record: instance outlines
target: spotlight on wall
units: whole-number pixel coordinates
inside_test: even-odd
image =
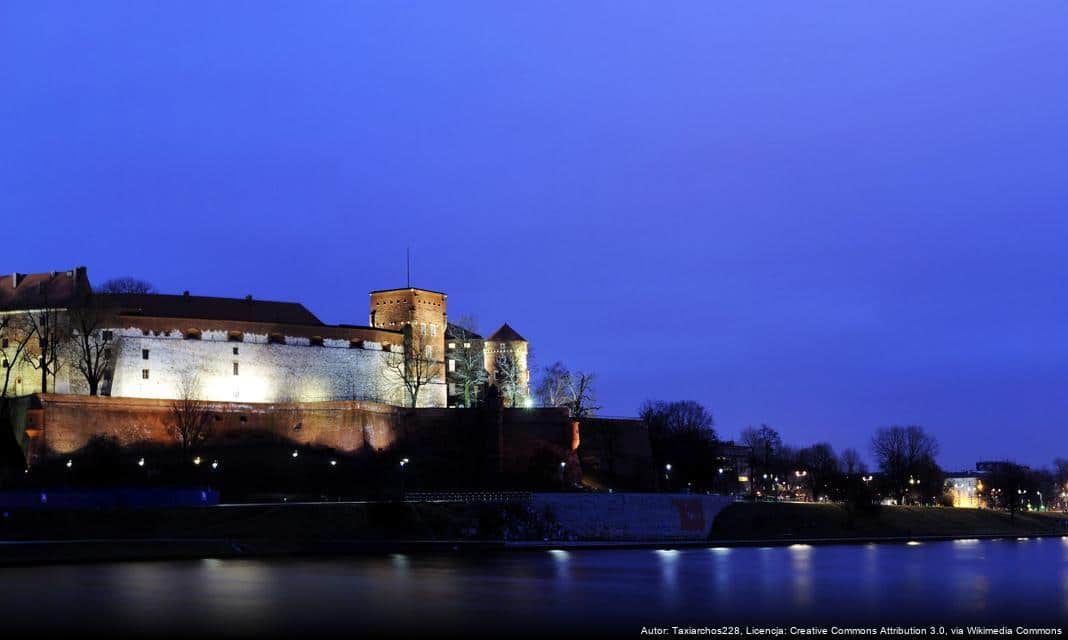
[[[294,450],[291,455],[292,458],[297,458],[299,454],[300,453],[296,450]]]
[[[139,459],[137,464],[138,464],[139,467],[143,467],[145,464],[145,460],[143,457]]]
[[[196,456],[193,460],[193,464],[196,465],[200,465],[202,460],[200,456]]]
[[[66,466],[67,468],[71,468],[73,464],[72,460],[68,459]]]

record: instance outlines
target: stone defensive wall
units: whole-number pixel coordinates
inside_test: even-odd
[[[715,517],[726,507],[734,502],[733,497],[714,495],[632,493],[538,493],[532,498],[534,508],[559,524],[566,534],[580,540],[625,541],[675,540],[679,541],[708,539]]]
[[[206,446],[272,444],[328,448],[347,455],[400,450],[406,455],[432,454],[443,459],[477,462],[488,473],[541,474],[546,482],[577,483],[583,481],[585,468],[593,479],[612,477],[611,485],[622,490],[649,487],[653,477],[647,435],[640,421],[587,419],[580,424],[570,419],[565,409],[472,409],[406,408],[365,401],[330,401],[322,402],[270,403],[208,402],[212,423]],[[31,465],[50,457],[72,454],[85,447],[95,435],[113,438],[123,447],[174,445],[172,400],[52,394],[39,394],[21,399],[15,411],[15,431]]]

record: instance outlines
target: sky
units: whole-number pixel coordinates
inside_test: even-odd
[[[646,399],[697,399],[714,412],[720,437],[733,438],[745,425],[770,424],[795,446],[822,441],[869,455],[871,433],[884,424],[921,424],[939,439],[943,467],[965,470],[980,459],[1009,458],[1037,466],[1068,454],[1068,263],[1068,5],[1060,1],[931,3],[627,1],[62,2],[4,0],[0,9],[0,272],[58,270],[86,264],[95,283],[121,274],[141,277],[167,292],[300,301],[327,323],[367,323],[368,291],[405,285],[405,249],[413,252],[413,285],[447,292],[449,315],[474,314],[485,334],[507,321],[530,341],[537,366],[559,362],[595,374],[603,414],[633,415]]]

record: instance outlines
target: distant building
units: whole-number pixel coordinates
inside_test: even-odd
[[[964,471],[953,473],[946,473],[944,479],[944,492],[947,503],[953,507],[962,508],[980,508],[986,505],[981,493],[983,489],[982,475],[980,472]]]
[[[46,391],[64,394],[89,394],[89,389],[74,352],[78,336],[73,318],[90,305],[102,315],[92,334],[104,366],[98,394],[132,398],[175,399],[192,385],[204,400],[238,402],[304,402],[350,400],[365,400],[404,406],[411,400],[398,377],[409,357],[404,345],[417,345],[418,353],[434,364],[430,381],[416,395],[420,407],[448,407],[446,335],[448,328],[445,293],[411,287],[371,291],[369,325],[327,325],[300,303],[190,295],[93,293],[85,267],[68,271],[11,275],[0,280],[0,320],[8,323],[0,336],[0,382],[7,377],[9,397]],[[31,315],[42,318],[45,310],[56,317],[56,357],[41,367],[42,341],[39,334],[20,342],[18,323]],[[16,356],[20,343],[27,347]]]
[[[1002,460],[1000,461],[980,461],[976,463],[976,470],[981,473],[1003,473],[1012,470],[1017,470],[1030,471],[1029,467],[1025,465],[1020,465],[1010,461]]]
[[[752,447],[738,444],[732,441],[720,441],[718,448],[718,455],[716,473],[721,479],[726,475],[725,480],[722,484],[726,486],[733,482],[737,482],[740,492],[745,493],[749,491],[751,479],[750,462],[752,458]]]

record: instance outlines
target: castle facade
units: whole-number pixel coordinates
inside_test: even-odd
[[[493,390],[513,406],[524,406],[529,396],[526,341],[506,324],[488,340],[469,338],[460,344],[477,345],[481,372],[457,366],[457,340],[450,338],[462,330],[448,323],[447,294],[411,287],[371,291],[368,325],[327,325],[300,303],[200,296],[93,291],[85,267],[66,271],[30,274],[15,273],[0,280],[0,395],[19,396],[42,392],[174,400],[192,397],[213,402],[269,403],[356,400],[415,407],[469,406],[490,394],[490,384],[508,392]]]

